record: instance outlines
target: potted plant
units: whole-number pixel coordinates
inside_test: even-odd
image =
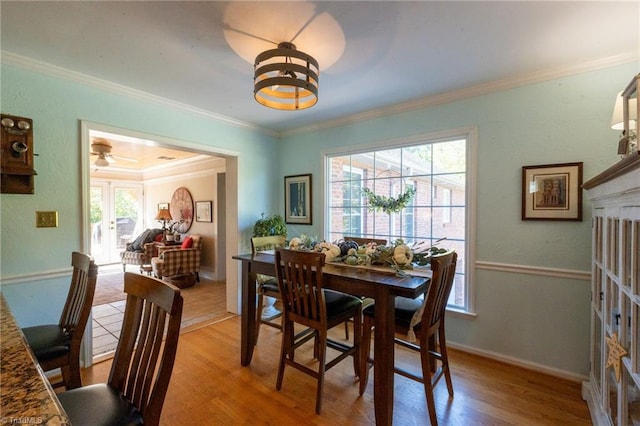
[[[277,214],[273,214],[269,216],[265,217],[263,212],[261,218],[256,221],[253,228],[253,237],[269,236],[274,235],[287,235],[287,228],[284,219],[281,215]]]

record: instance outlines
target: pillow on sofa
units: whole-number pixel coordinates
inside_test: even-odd
[[[163,233],[161,233],[157,235],[154,240],[156,242],[161,242],[163,238]]]
[[[188,249],[192,247],[193,243],[193,239],[192,237],[188,237],[186,238],[185,238],[181,245],[181,249]]]

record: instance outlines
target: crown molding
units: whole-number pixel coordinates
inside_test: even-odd
[[[328,129],[390,116],[471,98],[490,93],[507,90],[527,85],[551,80],[633,62],[637,63],[640,58],[640,54],[634,51],[577,64],[571,66],[545,69],[523,74],[515,75],[502,79],[479,84],[447,92],[424,97],[414,100],[350,115],[339,118],[286,131],[280,132],[280,137],[287,137],[297,134],[306,133]]]
[[[136,89],[64,68],[45,62],[39,61],[4,50],[0,50],[1,62],[7,65],[16,66],[31,71],[50,76],[68,80],[114,93],[121,94],[133,98],[141,100],[154,102],[168,107],[178,109],[237,127],[246,128],[274,137],[279,137],[278,132],[247,122],[182,103],[158,96]]]
[[[279,132],[247,122],[188,105],[115,83],[19,55],[8,51],[0,50],[0,56],[3,63],[39,73],[69,80],[111,92],[118,93],[142,100],[154,102],[238,127],[247,128],[277,138],[287,137],[299,134],[323,130],[390,116],[471,98],[490,93],[507,90],[523,86],[633,62],[637,62],[640,58],[639,52],[634,51],[564,67],[544,69],[529,73],[515,75],[505,78],[447,92],[423,97],[415,100],[353,114],[336,119]]]

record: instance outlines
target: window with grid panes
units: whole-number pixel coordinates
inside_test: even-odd
[[[468,231],[466,222],[469,192],[467,181],[468,166],[467,161],[468,137],[452,140],[436,141],[365,152],[342,153],[326,156],[326,197],[327,241],[335,241],[349,236],[357,237],[385,239],[391,244],[400,237],[409,245],[422,241],[458,251],[459,260],[456,280],[449,302],[450,306],[464,310],[468,308],[468,286],[465,270],[465,248]],[[410,187],[415,188],[415,194],[408,206],[398,213],[387,214],[383,212],[370,210],[361,190],[364,186],[378,195],[396,198]]]

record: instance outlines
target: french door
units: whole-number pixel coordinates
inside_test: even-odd
[[[90,188],[91,196],[91,254],[99,265],[120,262],[120,252],[125,248],[125,244],[141,232],[144,226],[142,222],[143,196],[143,186],[139,184],[130,184],[96,179],[92,179]]]

